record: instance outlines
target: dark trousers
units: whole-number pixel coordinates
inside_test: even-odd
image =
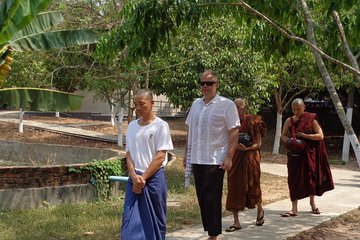
[[[217,236],[222,233],[222,202],[223,180],[225,171],[218,166],[220,165],[205,165],[193,164],[193,169],[196,191],[202,219],[203,226],[205,231],[207,231],[209,236]]]

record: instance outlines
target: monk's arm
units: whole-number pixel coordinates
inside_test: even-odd
[[[287,141],[289,137],[288,138],[288,134],[290,127],[290,118],[289,118],[285,121],[282,131],[281,135],[281,139],[284,143],[285,142]]]
[[[318,141],[323,140],[324,136],[322,129],[319,124],[317,120],[314,119],[313,122],[313,129],[314,133],[308,134],[301,132],[296,133],[296,136],[299,137],[307,139],[312,140]]]
[[[255,132],[254,141],[252,145],[248,147],[245,147],[245,151],[252,150],[257,150],[261,148],[262,141],[262,137],[260,131]]]

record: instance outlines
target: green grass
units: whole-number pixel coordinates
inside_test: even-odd
[[[53,240],[58,239],[105,239],[118,239],[119,235],[119,227],[121,207],[123,201],[119,198],[106,202],[99,202],[80,205],[63,205],[58,207],[54,207],[39,209],[16,211],[0,211],[0,235],[2,240],[22,240],[49,239]],[[95,232],[87,237],[86,232]]]
[[[81,239],[98,240],[112,240],[119,239],[122,209],[124,195],[121,191],[118,195],[107,201],[96,202],[80,205],[66,205],[37,209],[13,211],[0,211],[0,240],[77,240]],[[168,199],[167,230],[169,233],[192,225],[201,223],[200,212],[198,206],[195,190],[193,185],[188,189],[184,189],[184,170],[182,165],[182,161],[173,161],[171,165],[167,166]],[[263,192],[264,204],[287,197],[288,194],[286,182],[286,178],[264,173],[262,173],[262,178],[264,193]],[[283,194],[273,198],[269,193],[265,193],[265,189],[276,193],[283,190]],[[225,176],[224,200],[226,196],[226,178]],[[229,212],[224,211],[224,215],[229,215]]]

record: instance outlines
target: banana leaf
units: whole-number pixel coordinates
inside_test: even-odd
[[[73,46],[88,44],[93,43],[97,41],[98,37],[92,30],[61,30],[63,31],[46,32],[24,37],[14,41],[10,41],[9,43],[12,48],[17,51],[41,51],[46,50],[63,48]]]
[[[47,89],[35,88],[9,88],[5,89],[0,89],[0,106],[6,105],[8,109],[14,110],[18,110],[21,108],[25,111],[52,111],[65,112],[74,111],[80,109],[83,97],[83,96],[70,93]]]
[[[53,0],[2,0],[0,3],[0,45],[4,44],[10,40],[14,34],[20,31],[33,21],[39,13],[45,10],[52,1]]]
[[[14,34],[10,40],[15,41],[20,38],[44,32],[49,30],[54,26],[64,21],[64,19],[60,11],[50,11],[48,12],[43,12],[36,16],[36,18],[23,29]]]

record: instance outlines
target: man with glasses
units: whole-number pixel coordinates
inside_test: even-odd
[[[217,94],[218,80],[218,76],[213,70],[206,70],[201,77],[200,86],[203,97],[195,100],[192,105],[185,123],[188,127],[187,141],[188,142],[183,161],[185,167],[187,156],[189,156],[194,176],[196,191],[202,219],[204,230],[208,232],[209,240],[216,240],[222,232],[222,200],[223,180],[225,171],[230,170],[232,163],[232,158],[236,148],[238,137],[238,130],[240,122],[236,107],[233,101],[221,96]]]

